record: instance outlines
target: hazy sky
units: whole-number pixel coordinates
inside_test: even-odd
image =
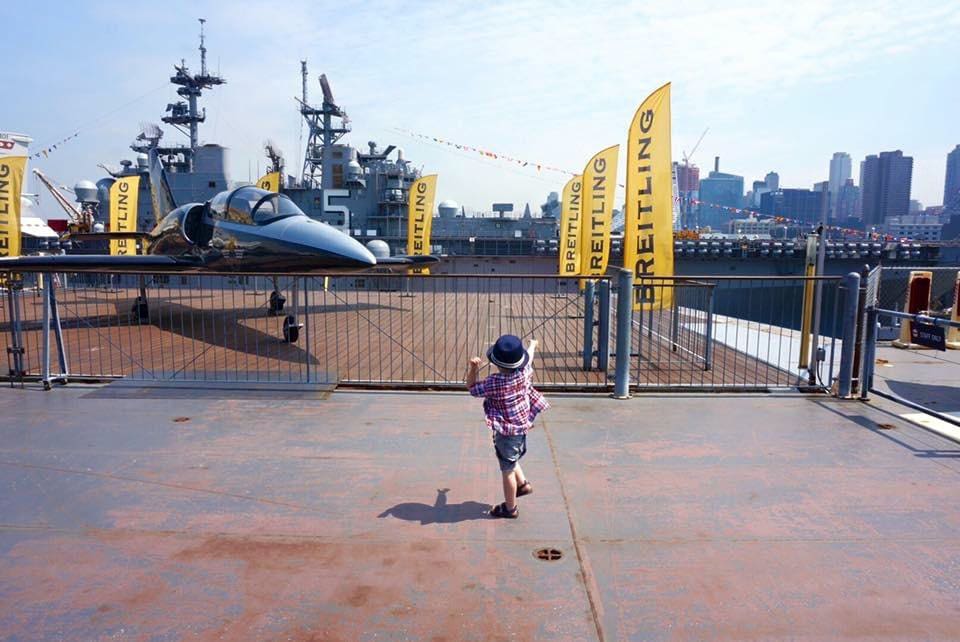
[[[411,138],[393,129],[402,128],[578,171],[594,151],[625,140],[629,120],[642,98],[665,81],[673,82],[673,153],[676,160],[710,127],[694,158],[704,175],[719,154],[721,170],[744,175],[748,185],[772,169],[780,173],[782,187],[807,187],[828,177],[829,159],[835,150],[851,153],[855,180],[864,155],[897,148],[914,157],[913,196],[928,206],[942,201],[946,155],[960,139],[960,1],[795,2],[441,2],[237,2],[14,2],[6,10],[6,97],[0,104],[0,129],[33,135],[35,151],[79,130],[80,136],[34,164],[65,184],[104,175],[96,166],[134,156],[128,147],[143,121],[157,122],[176,94],[167,80],[180,57],[199,70],[197,17],[207,17],[208,60],[229,82],[204,96],[209,119],[201,128],[202,140],[229,146],[232,179],[244,179],[265,163],[261,144],[271,138],[283,148],[291,170],[301,157],[300,118],[293,97],[300,94],[299,59],[309,60],[311,96],[320,97],[317,76],[324,71],[355,127],[347,140],[363,148],[367,140],[396,144],[427,173],[439,173],[438,197],[485,210],[494,201],[530,202],[534,208],[566,181],[562,175],[520,168]],[[168,127],[165,142],[183,139]]]

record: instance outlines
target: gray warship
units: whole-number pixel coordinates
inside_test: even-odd
[[[310,100],[308,62],[300,61],[300,97],[296,99],[308,134],[302,165],[291,174],[282,154],[272,143],[265,144],[269,172],[280,172],[282,190],[309,216],[328,224],[367,244],[377,241],[378,250],[400,255],[406,252],[407,201],[409,187],[421,174],[396,145],[381,146],[371,140],[363,150],[343,140],[352,127],[345,109],[336,101],[326,74],[318,77],[321,93],[317,103]],[[555,273],[558,251],[560,202],[553,191],[535,213],[527,206],[523,214],[513,214],[512,205],[494,204],[492,215],[469,215],[453,201],[440,202],[433,222],[431,252],[445,258],[439,271],[454,273]],[[168,105],[161,121],[186,137],[186,142],[158,146],[176,202],[202,202],[222,190],[242,183],[230,181],[226,169],[226,147],[213,143],[200,143],[199,128],[206,118],[206,110],[200,107],[202,95],[228,81],[207,69],[205,38],[201,19],[199,73],[193,73],[182,59],[170,79],[182,100]],[[727,274],[764,275],[802,274],[805,242],[801,239],[678,238],[675,242],[676,273],[680,275]],[[956,248],[929,243],[834,240],[827,243],[826,272],[837,275],[869,264],[904,265],[955,264],[960,254]],[[146,149],[164,134],[156,125],[147,125],[130,147],[138,155],[97,182],[92,199],[107,204],[109,188],[118,177],[146,173]],[[155,224],[147,180],[141,180],[137,227],[146,232]],[[614,219],[611,265],[619,264],[622,216]]]

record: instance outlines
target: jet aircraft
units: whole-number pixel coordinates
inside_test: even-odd
[[[40,270],[63,272],[139,271],[156,273],[173,272],[231,272],[277,274],[371,269],[377,266],[408,267],[438,261],[434,256],[404,256],[377,258],[357,240],[324,223],[311,219],[286,196],[251,186],[243,186],[219,193],[204,203],[192,203],[176,206],[157,151],[151,149],[149,163],[152,203],[159,222],[150,233],[114,233],[74,235],[75,240],[134,239],[143,241],[145,254],[113,256],[101,255],[61,255],[0,258],[0,272]],[[274,277],[274,291],[270,296],[269,313],[280,314],[285,301]],[[285,341],[296,341],[299,327],[292,316],[286,316],[283,327]],[[138,316],[143,319],[147,313],[145,289],[141,286],[141,295],[134,304]]]

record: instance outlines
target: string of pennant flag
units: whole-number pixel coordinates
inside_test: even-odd
[[[47,158],[49,154],[56,150],[69,141],[79,136],[80,132],[78,131],[54,144],[48,146],[29,156],[32,159],[36,159],[41,157]]]
[[[393,128],[397,131],[411,137],[417,138],[448,146],[463,151],[472,152],[488,158],[508,162],[518,166],[532,168],[539,172],[548,171],[572,176],[578,173],[556,167],[541,161],[534,161],[516,158],[509,155],[440,138],[401,128]]]

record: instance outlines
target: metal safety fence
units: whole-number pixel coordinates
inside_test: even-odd
[[[931,267],[895,267],[882,267],[877,293],[877,309],[905,312],[911,273],[918,271],[929,272],[931,276],[930,289],[930,311],[937,312],[950,308],[952,304],[952,294],[960,267],[937,266]],[[893,315],[881,314],[877,318],[880,324],[879,340],[893,339],[898,335],[902,320]]]
[[[704,277],[647,278],[630,285],[634,301],[650,300],[660,303],[629,306],[629,375],[631,389],[723,389],[744,390],[788,388],[829,388],[837,370],[840,343],[838,314],[843,294],[837,278],[777,277]],[[821,292],[819,314],[804,308],[805,295],[819,286]],[[809,318],[818,320],[818,331],[802,327],[805,312]],[[618,357],[620,349],[616,327],[613,334]],[[614,298],[618,303],[622,284]]]
[[[581,284],[575,279],[537,275],[430,275],[413,277],[382,273],[271,276],[231,274],[26,274],[3,290],[0,330],[7,339],[8,379],[38,378],[45,381],[125,378],[150,381],[284,383],[330,383],[374,387],[461,387],[469,357],[480,356],[504,332],[537,339],[536,380],[543,388],[611,390],[622,361],[634,389],[762,389],[830,385],[834,375],[841,290],[836,279],[818,279],[822,291],[817,338],[803,355],[801,330],[806,293],[814,281],[802,277],[752,278],[675,278],[625,285],[614,275]],[[620,302],[624,293],[654,287],[669,305],[635,311]],[[619,333],[616,313],[629,309],[629,332]],[[629,336],[628,347],[618,351],[620,335]]]
[[[905,271],[898,268],[876,268],[864,275],[864,304],[861,318],[863,329],[859,336],[857,355],[858,363],[849,389],[843,390],[843,396],[856,396],[865,401],[873,394],[889,399],[953,425],[960,427],[960,387],[953,373],[960,362],[956,356],[960,346],[960,280],[957,268],[917,267]],[[903,282],[901,300],[891,299],[889,281]],[[899,326],[894,333],[888,332],[891,320]],[[895,339],[878,352],[881,342],[891,338]]]

